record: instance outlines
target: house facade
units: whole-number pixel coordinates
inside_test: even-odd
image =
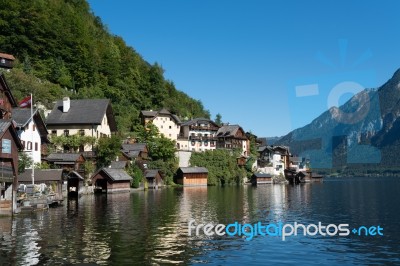
[[[273,175],[277,175],[284,174],[284,170],[289,167],[290,163],[290,155],[289,148],[285,146],[263,146],[258,149],[259,154],[259,158],[257,161],[258,168],[264,172],[269,173]]]
[[[90,136],[96,139],[103,137],[109,137],[117,131],[116,122],[113,113],[110,100],[106,99],[93,99],[71,100],[66,96],[62,101],[58,101],[51,112],[46,119],[47,128],[51,135],[60,136],[62,135],[67,136],[77,135],[86,136]],[[88,145],[79,148],[79,152],[86,151],[93,151],[93,145],[88,144]]]
[[[0,77],[0,119],[11,119],[12,115],[12,109],[18,107],[17,103],[11,92],[10,88],[9,88],[7,83],[3,74],[1,74]]]
[[[15,59],[16,58],[12,55],[3,53],[0,53],[0,67],[2,68],[9,69],[13,68],[14,63]]]
[[[140,116],[142,125],[144,126],[150,122],[158,128],[160,134],[165,135],[163,136],[172,140],[177,141],[180,130],[180,126],[181,122],[179,118],[175,115],[170,113],[167,109],[164,108],[159,111],[141,111]]]
[[[30,155],[32,157],[33,163],[41,163],[41,155],[44,148],[43,146],[49,144],[48,136],[48,132],[45,124],[40,114],[37,109],[33,111],[33,119],[31,119],[31,110],[28,108],[14,108],[12,113],[12,117],[16,124],[17,132],[23,146],[23,151]]]
[[[250,155],[250,141],[246,135],[243,129],[238,125],[222,125],[218,130],[216,134],[217,142],[217,149],[226,149],[233,150],[237,149],[241,151],[241,155],[246,156]]]
[[[11,120],[6,120],[0,119],[0,159],[1,163],[0,174],[0,214],[9,214],[16,210],[16,189],[18,185],[18,151],[22,150],[22,145],[18,136],[15,128]]]
[[[208,150],[212,150],[216,149],[217,145],[217,141],[216,134],[219,128],[219,126],[215,123],[209,119],[203,118],[196,118],[181,124],[179,136],[177,140],[177,150],[199,152]]]

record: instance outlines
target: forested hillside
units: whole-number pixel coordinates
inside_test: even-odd
[[[60,99],[63,95],[68,95],[72,98],[111,98],[119,129],[124,132],[135,130],[140,110],[145,109],[155,109],[166,107],[172,112],[182,117],[209,117],[209,112],[205,110],[201,102],[193,99],[181,91],[177,90],[172,81],[165,80],[161,66],[157,64],[152,65],[145,61],[132,47],[127,46],[123,39],[110,33],[100,19],[91,12],[89,5],[85,0],[50,0],[18,1],[0,0],[0,52],[12,54],[17,58],[16,67],[7,76],[8,82],[18,100],[33,91],[35,101],[39,101],[49,107],[54,100]],[[133,28],[141,25],[132,25]]]

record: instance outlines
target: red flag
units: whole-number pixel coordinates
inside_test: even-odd
[[[22,100],[20,101],[19,105],[21,108],[30,107],[31,105],[31,96],[28,96],[26,97]]]

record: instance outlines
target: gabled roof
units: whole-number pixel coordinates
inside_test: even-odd
[[[142,143],[135,143],[133,144],[122,144],[122,150],[126,152],[133,151],[146,151],[147,145],[148,144]]]
[[[94,177],[97,173],[104,172],[111,180],[116,181],[128,181],[132,180],[132,177],[128,175],[126,171],[122,169],[106,168],[101,168],[95,175],[94,173]]]
[[[68,173],[67,178],[68,179],[75,179],[84,180],[84,179],[79,173],[75,171],[72,171]]]
[[[111,168],[118,169],[124,169],[127,165],[128,162],[126,161],[112,161],[111,164]]]
[[[219,127],[214,121],[213,121],[209,119],[205,118],[197,118],[190,120],[183,123],[182,122],[182,126],[187,126],[199,124],[201,123],[212,124],[212,126],[220,128]]]
[[[257,178],[271,178],[273,177],[269,174],[263,173],[254,173],[253,176]]]
[[[62,181],[62,174],[63,170],[61,169],[35,169],[34,174],[34,179],[35,183],[38,183],[46,181]],[[32,169],[26,169],[24,172],[19,174],[18,177],[18,181],[21,182],[31,182],[32,180]]]
[[[170,113],[166,108],[164,108],[159,111],[151,111],[153,110],[148,111],[142,110],[141,113],[142,116],[148,118],[153,119],[158,116],[161,115],[165,115],[169,116],[173,118],[177,124],[181,124],[181,122],[178,116],[175,115]]]
[[[244,135],[243,138],[247,138],[242,128],[238,125],[224,125],[220,127],[216,134],[217,137],[235,137],[238,131],[242,131],[243,135]]]
[[[63,162],[76,162],[79,158],[82,155],[79,153],[52,153],[47,156],[46,160],[49,161],[56,162],[54,161]]]
[[[13,108],[12,113],[12,118],[16,123],[16,127],[19,128],[24,128],[31,120],[31,112],[29,108]],[[40,135],[40,136],[44,136],[48,135],[47,127],[46,126],[42,118],[42,117],[37,109],[33,110],[33,119],[35,124],[39,131]]]
[[[137,158],[139,156],[140,152],[141,151],[123,151],[123,154],[127,157],[131,159],[133,158]]]
[[[4,58],[10,60],[15,60],[15,57],[13,55],[4,53],[0,53],[0,58]]]
[[[181,167],[177,170],[179,170],[183,173],[185,174],[188,173],[208,173],[208,169],[204,167]]]
[[[155,178],[157,175],[158,173],[161,177],[161,175],[158,169],[149,169],[151,170],[146,170],[145,173],[145,177],[148,178]]]
[[[70,100],[70,108],[68,112],[63,113],[63,101],[61,100],[57,101],[52,111],[48,116],[46,121],[47,125],[75,125],[79,124],[90,125],[99,125],[102,123],[104,115],[108,115],[107,116],[108,123],[112,132],[114,132],[117,130],[116,126],[116,122],[112,110],[111,103],[109,99],[83,99],[79,100]]]
[[[13,120],[6,120],[0,119],[0,139],[3,139],[4,134],[6,133],[9,128],[10,130],[10,132],[13,137],[14,141],[17,146],[18,149],[22,150],[23,148],[23,146],[20,139],[17,134],[16,130],[12,121]]]

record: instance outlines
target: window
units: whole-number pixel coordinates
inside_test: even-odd
[[[172,126],[169,126],[169,129],[172,129]]]
[[[39,143],[35,142],[35,151],[38,151],[38,144]]]
[[[33,131],[36,131],[36,126],[37,125],[33,124]]]
[[[85,134],[85,130],[79,130],[79,134],[80,136],[84,136]]]
[[[69,136],[69,130],[64,130],[64,136]]]
[[[27,150],[32,150],[32,142],[28,141],[27,144]]]
[[[57,130],[52,130],[51,133],[53,135],[57,135]]]
[[[25,141],[22,140],[21,142],[24,149],[25,149]]]
[[[160,129],[163,129],[163,125],[159,126],[162,128]]]

